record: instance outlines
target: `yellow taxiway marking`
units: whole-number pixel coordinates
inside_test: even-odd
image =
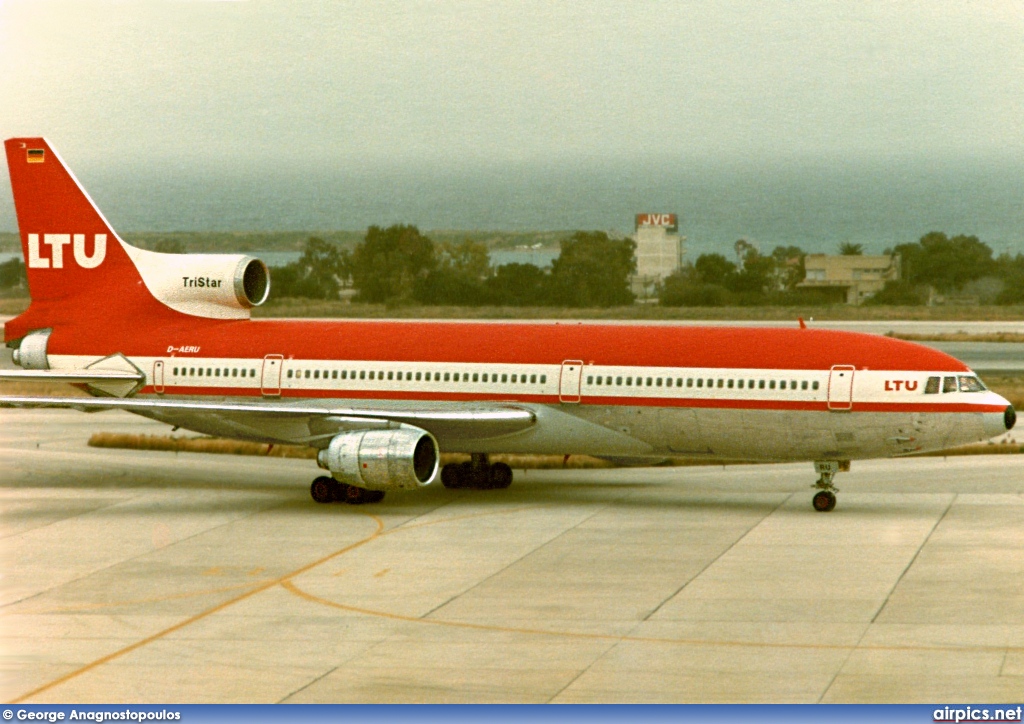
[[[425,618],[343,604],[311,594],[299,588],[289,579],[280,583],[281,587],[293,594],[308,601],[352,613],[391,620],[445,627],[504,633],[615,642],[629,642],[678,645],[817,650],[837,650],[951,652],[995,652],[1000,653],[1024,651],[1024,647],[1002,646],[912,645],[874,645],[795,643],[713,639],[657,637],[594,633],[507,626],[459,621]]]
[[[383,536],[419,528],[487,516],[512,513],[544,506],[528,505],[519,507],[484,511],[401,526],[385,531],[383,522],[377,515],[365,514],[376,523],[377,527],[372,534],[346,547],[282,576],[248,584],[253,587],[235,597],[136,642],[93,661],[22,695],[7,703],[14,704],[22,703],[35,696],[134,651],[257,594],[279,585],[283,586],[294,578]],[[205,571],[203,575],[213,575],[222,571],[218,566]],[[179,595],[172,595],[162,599],[153,600],[169,600]],[[131,601],[124,604],[100,604],[105,605],[130,605]],[[342,569],[333,575],[339,575],[346,570]],[[258,567],[250,575],[262,570]],[[237,587],[230,587],[223,590],[232,590]],[[385,573],[391,569],[386,569],[380,573]]]
[[[136,642],[93,661],[30,691],[9,702],[11,704],[22,703],[31,698],[151,643],[275,586],[280,585],[327,562],[369,543],[381,535],[384,529],[384,522],[376,515],[368,515],[376,524],[376,530],[368,536],[330,554],[277,578],[270,579],[243,593]]]
[[[216,588],[172,594],[140,599],[112,601],[59,607],[50,609],[19,611],[14,613],[37,615],[71,613],[78,611],[97,610],[108,608],[118,608],[126,606],[143,605],[197,597],[252,587],[271,579],[264,579],[256,581],[248,581],[244,583]]]

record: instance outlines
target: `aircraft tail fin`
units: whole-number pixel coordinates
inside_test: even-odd
[[[248,319],[249,309],[265,300],[269,292],[269,275],[264,262],[245,255],[217,254],[163,254],[133,247],[120,238],[61,158],[44,138],[13,138],[4,142],[26,268],[31,305],[28,311],[5,326],[5,339],[18,339],[34,329],[51,328],[70,323],[84,324],[108,323],[117,318],[133,324],[181,319],[181,314],[210,319]]]

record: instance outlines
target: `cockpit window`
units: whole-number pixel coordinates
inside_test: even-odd
[[[982,392],[986,389],[982,382],[977,377],[971,376],[959,376],[959,388],[961,392]]]
[[[945,377],[943,381],[943,393],[957,392],[958,388],[957,381],[956,377]]]
[[[934,376],[927,379],[926,385],[924,391],[925,394],[938,394],[940,386],[940,377]]]

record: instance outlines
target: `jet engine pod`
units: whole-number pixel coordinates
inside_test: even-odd
[[[329,470],[338,481],[358,487],[374,490],[416,489],[432,482],[438,474],[439,451],[436,440],[427,431],[409,426],[391,430],[370,430],[341,434],[333,438],[327,447],[318,453],[317,460],[320,467]]]
[[[267,299],[270,289],[269,270],[264,262],[251,256],[239,254],[169,254],[153,252],[125,246],[149,290],[159,300],[175,310],[192,315],[211,318],[248,318],[250,308],[260,305]]]

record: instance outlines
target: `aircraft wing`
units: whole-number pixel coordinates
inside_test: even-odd
[[[263,400],[243,402],[227,400],[219,401],[69,397],[0,396],[0,408],[57,408],[93,412],[107,410],[123,410],[206,434],[256,441],[324,446],[334,435],[349,431],[395,427],[404,424],[422,428],[440,438],[481,439],[509,435],[528,429],[536,423],[536,413],[526,408],[496,403],[465,403],[431,407],[427,404],[394,406],[328,401],[318,404]]]

